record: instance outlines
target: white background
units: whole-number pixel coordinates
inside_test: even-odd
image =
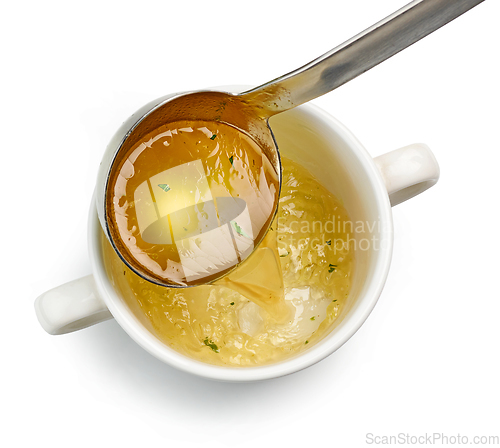
[[[448,435],[500,435],[500,361],[499,125],[499,1],[489,0],[407,50],[315,102],[343,122],[374,156],[413,142],[428,143],[441,165],[441,181],[432,189],[394,209],[395,249],[391,271],[380,301],[362,329],[334,355],[305,371],[280,379],[252,384],[224,384],[192,377],[164,365],[137,346],[113,320],[66,336],[48,336],[37,323],[32,302],[43,291],[91,272],[86,250],[86,218],[96,173],[104,147],[122,121],[143,104],[166,93],[227,84],[257,85],[301,66],[404,5],[406,0],[221,1],[93,1],[45,1],[5,2],[2,7],[1,44],[1,221],[2,291],[1,336],[3,366],[0,371],[3,415],[0,444],[10,447],[106,447],[110,446],[261,447],[363,447],[368,433],[379,435],[441,433]]]

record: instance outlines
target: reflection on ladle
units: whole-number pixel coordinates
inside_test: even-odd
[[[113,243],[127,263],[146,279],[156,283],[176,287],[194,286],[211,282],[227,273],[248,257],[263,238],[277,208],[279,183],[278,174],[255,142],[242,132],[221,122],[193,120],[177,120],[163,125],[130,144],[116,162],[108,183],[108,224]]]

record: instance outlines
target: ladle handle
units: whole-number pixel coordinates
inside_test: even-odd
[[[304,103],[331,91],[356,77],[441,27],[475,6],[485,0],[415,0],[381,21],[308,64],[281,77],[242,94],[247,100],[264,106],[264,115],[270,116]]]

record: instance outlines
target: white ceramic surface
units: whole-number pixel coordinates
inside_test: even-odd
[[[361,326],[377,302],[387,277],[391,259],[393,235],[391,207],[420,193],[437,182],[439,175],[439,167],[431,151],[423,144],[411,145],[373,159],[353,135],[335,119],[319,108],[309,104],[273,117],[270,122],[281,153],[303,164],[334,194],[342,200],[353,222],[363,222],[373,226],[368,235],[356,234],[356,266],[350,295],[333,329],[325,338],[304,352],[288,360],[267,366],[240,368],[213,366],[185,357],[162,343],[143,323],[139,317],[116,292],[106,274],[100,247],[101,229],[95,201],[102,201],[102,174],[99,180],[90,209],[88,229],[89,251],[93,275],[66,284],[42,294],[35,302],[35,309],[40,323],[49,334],[61,334],[77,330],[113,317],[138,344],[157,358],[181,370],[207,378],[230,381],[253,381],[277,377],[295,372],[314,364],[332,353],[345,343]],[[116,144],[117,138],[126,128],[125,123],[112,141],[103,160],[110,157],[110,147]],[[142,107],[127,123],[144,112]],[[363,244],[370,240],[377,243],[364,248]],[[150,104],[158,104],[163,98]]]

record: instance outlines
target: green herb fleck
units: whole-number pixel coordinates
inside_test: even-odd
[[[167,192],[171,189],[168,184],[158,184],[158,188],[159,187],[166,192]]]
[[[305,344],[308,344],[309,341],[307,340],[306,339]]]
[[[331,244],[331,240],[327,240],[329,241],[326,241],[326,244],[330,246]]]
[[[289,255],[288,251],[286,254],[282,255],[279,256],[281,257],[285,257]]]
[[[233,162],[234,158],[232,155],[229,159],[230,162],[233,167],[234,167]]]
[[[231,302],[230,304],[231,306],[235,304],[235,302]]]
[[[183,227],[184,231],[185,231],[189,230],[185,227]]]
[[[231,221],[231,223],[233,227],[238,234],[247,238],[250,238],[244,231],[235,221]]]
[[[316,320],[315,319],[315,316],[313,316],[309,319],[312,321]]]
[[[337,266],[338,265],[329,264],[329,268],[328,272],[331,273],[334,271]]]
[[[331,302],[337,302],[337,299],[336,299]]]
[[[210,139],[213,140],[215,139],[217,135],[215,134],[213,134],[211,138],[210,136]]]
[[[212,349],[214,352],[219,353],[219,349],[215,343],[211,340],[207,339],[209,338],[207,336],[203,341],[205,345]]]

